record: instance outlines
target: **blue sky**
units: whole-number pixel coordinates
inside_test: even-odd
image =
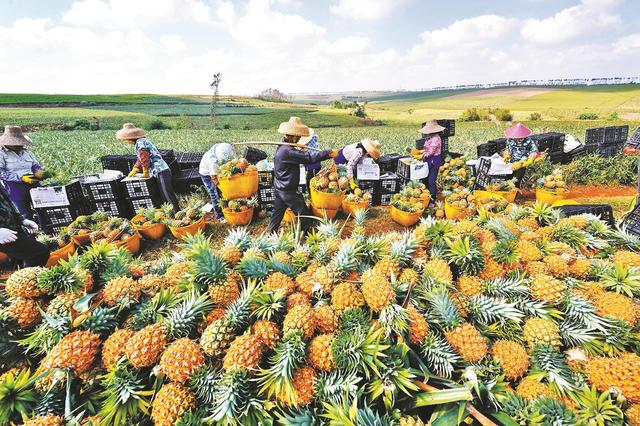
[[[508,81],[514,79],[619,76],[636,76],[640,71],[640,2],[632,0],[576,0],[456,1],[440,2],[413,0],[90,0],[0,0],[0,61],[17,65],[0,67],[0,92],[94,93],[207,93],[209,76],[218,70],[223,73],[222,93],[230,94],[254,94],[269,86],[291,93],[357,90],[414,89],[443,85]]]

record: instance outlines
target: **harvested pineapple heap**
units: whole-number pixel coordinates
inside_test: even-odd
[[[358,212],[352,232],[328,220],[304,241],[290,234],[251,237],[243,227],[231,231],[218,250],[201,234],[184,240],[179,254],[147,264],[136,261],[126,252],[103,242],[51,269],[26,268],[14,273],[4,285],[0,341],[0,424],[59,425],[76,420],[81,424],[145,424],[168,425],[231,424],[382,425],[451,424],[473,418],[511,425],[640,424],[640,341],[638,333],[640,282],[640,240],[589,215],[561,218],[545,205],[511,208],[509,214],[456,222],[426,219],[411,232],[366,236],[363,210]]]
[[[346,174],[346,168],[343,166],[338,166],[334,164],[330,167],[325,167],[315,176],[311,179],[310,183],[314,190],[321,192],[336,193],[343,192],[349,188],[349,180]]]

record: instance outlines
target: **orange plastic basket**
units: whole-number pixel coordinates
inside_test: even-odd
[[[228,224],[235,226],[242,226],[246,225],[250,223],[253,217],[254,212],[254,208],[248,209],[244,211],[240,212],[235,212],[227,208],[223,208],[223,213],[226,220]]]
[[[412,226],[419,222],[420,218],[422,215],[423,211],[416,213],[406,212],[399,209],[391,205],[391,217],[393,221],[403,226],[408,227]]]
[[[250,198],[258,192],[258,171],[254,170],[245,173],[233,175],[229,178],[218,177],[218,186],[222,193],[222,197],[226,200],[232,200],[240,198]]]

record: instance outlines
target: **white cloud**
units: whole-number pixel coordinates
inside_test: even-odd
[[[200,0],[76,0],[62,17],[64,23],[90,27],[94,26],[131,28],[136,27],[144,27],[151,24],[184,20],[204,23],[209,21],[210,8],[206,3]]]
[[[181,36],[177,35],[166,35],[160,37],[160,42],[166,49],[167,53],[172,54],[185,50],[186,46]]]
[[[613,51],[616,53],[628,53],[640,50],[640,33],[635,33],[627,36],[622,37],[616,40],[613,45]]]
[[[620,16],[614,13],[611,9],[618,4],[619,0],[582,0],[580,4],[562,10],[550,17],[542,19],[530,19],[525,22],[521,31],[523,38],[529,42],[541,44],[552,44],[561,43],[573,40],[583,35],[595,32],[599,32],[620,22]]]
[[[364,52],[370,45],[370,38],[359,36],[348,36],[339,39],[334,42],[325,44],[323,50],[329,54],[351,54]]]
[[[441,29],[424,32],[420,35],[423,42],[421,47],[429,49],[458,46],[475,46],[480,44],[484,44],[490,41],[502,38],[516,23],[515,21],[498,15],[482,15],[476,17],[458,20],[449,25],[448,27]]]
[[[389,17],[393,11],[411,2],[411,0],[339,0],[330,6],[331,13],[342,17],[360,20],[367,20],[371,21],[378,20]]]

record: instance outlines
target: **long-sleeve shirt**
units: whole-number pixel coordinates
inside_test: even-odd
[[[276,150],[274,161],[274,189],[284,191],[295,191],[300,181],[300,165],[306,165],[316,163],[330,158],[331,150],[315,151],[302,151],[291,146],[281,145]]]
[[[6,190],[0,182],[0,228],[7,228],[16,231],[20,231],[23,222],[23,218],[17,211]]]
[[[317,133],[316,135],[315,133],[307,144],[307,146],[314,148],[319,148],[318,139]],[[318,162],[316,163],[309,164],[305,166],[307,170],[316,170],[320,168],[322,163]]]
[[[436,156],[441,156],[441,151],[442,141],[440,135],[436,134],[425,140],[423,157],[423,161],[425,161],[429,158]]]
[[[42,170],[42,167],[32,152],[25,149],[23,149],[17,153],[4,147],[0,147],[0,180],[7,181],[20,182],[22,177],[22,176],[32,174],[39,170]]]
[[[530,138],[525,138],[518,142],[513,139],[509,138],[506,143],[506,149],[510,154],[510,163],[525,160],[532,154],[539,152],[536,143]]]
[[[357,165],[365,155],[365,151],[360,143],[354,143],[344,147],[342,150],[343,155],[347,161],[346,167],[347,169],[347,176],[350,180],[354,176]]]
[[[220,160],[215,153],[215,149],[218,144],[214,144],[203,156],[200,162],[199,167],[199,174],[203,176],[210,176],[217,175],[217,171]]]
[[[135,146],[137,157],[137,161],[134,167],[141,169],[148,169],[150,176],[156,176],[161,172],[169,168],[167,164],[163,159],[157,148],[146,138],[143,137],[136,140]]]

